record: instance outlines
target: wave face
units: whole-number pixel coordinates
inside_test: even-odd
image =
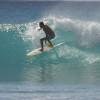
[[[35,18],[32,20],[29,18],[31,21],[18,24],[19,23],[4,24],[0,24],[0,77],[0,81],[31,81],[35,83],[39,82],[50,83],[83,83],[99,83],[100,81],[99,76],[100,76],[99,72],[100,68],[99,69],[100,63],[100,53],[99,55],[100,47],[100,22],[94,19],[98,17],[92,18],[91,16],[89,21],[87,17],[86,19],[83,15],[84,18],[81,17],[74,12],[78,10],[77,4],[78,5],[83,5],[79,3],[74,3],[70,2],[69,5],[74,5],[71,7],[67,5],[67,8],[61,5],[63,5],[64,4],[59,2],[55,5],[53,2],[48,8],[48,10],[51,6],[56,9],[46,11],[47,7],[45,7],[40,11],[41,13],[44,8],[45,12],[44,17],[42,13],[41,17]],[[38,31],[38,24],[40,21],[44,21],[44,23],[49,25],[55,32],[56,34],[56,38],[51,41],[55,44],[59,44],[58,43],[64,42],[64,44],[58,47],[47,52],[32,58],[27,58],[26,55],[27,53],[36,48],[40,47],[40,44],[39,39],[45,36],[42,31]],[[86,6],[88,5],[89,9],[84,8],[83,12],[85,15],[85,11],[89,12],[92,4],[93,7],[92,3],[89,7],[89,3],[84,3],[85,7]],[[71,17],[72,13],[66,13],[70,15],[68,15],[64,14],[64,9],[66,9],[70,11],[72,11],[76,14],[72,16]],[[57,7],[62,7],[63,9],[60,15],[59,16],[58,12],[54,13],[57,9]],[[21,10],[26,9],[24,4],[24,8],[20,8]],[[97,3],[93,4],[95,5],[99,7]],[[74,10],[75,6],[77,8]],[[33,5],[37,5],[36,3]],[[47,4],[43,4],[41,5],[45,5]],[[28,4],[31,5],[31,3]]]

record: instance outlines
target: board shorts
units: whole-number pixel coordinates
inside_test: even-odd
[[[51,40],[51,39],[55,38],[55,35],[47,35],[46,38],[47,40]]]

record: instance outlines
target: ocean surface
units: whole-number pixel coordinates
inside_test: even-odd
[[[63,2],[57,1],[39,1],[27,2],[29,1],[21,2],[10,2],[4,1],[6,2],[0,2],[0,100],[100,100],[100,2],[85,2],[61,1]],[[64,42],[64,44],[57,47],[49,51],[33,57],[27,57],[26,54],[32,50],[40,47],[40,38],[45,36],[43,31],[38,31],[39,27],[39,22],[42,21],[50,26],[54,31],[57,37],[51,41],[55,44],[55,45],[59,43]]]

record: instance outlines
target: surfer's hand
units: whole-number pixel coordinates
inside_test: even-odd
[[[40,28],[37,30],[40,31],[42,29]]]

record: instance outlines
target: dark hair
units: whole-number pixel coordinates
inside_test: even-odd
[[[41,22],[39,24],[40,27],[44,26],[44,24],[45,23]]]

